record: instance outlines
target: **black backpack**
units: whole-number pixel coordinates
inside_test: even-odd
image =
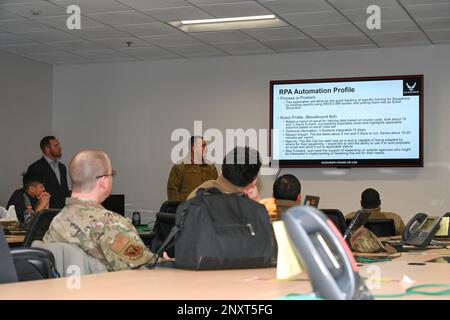
[[[53,254],[48,250],[41,248],[21,247],[23,248],[14,248],[10,251],[12,256],[19,281],[24,281],[48,279],[60,277],[55,267],[55,262]]]
[[[243,193],[224,194],[215,188],[199,189],[195,197],[182,203],[177,209],[175,225],[165,242],[155,255],[156,259],[165,250],[175,244],[175,266],[179,268],[203,270],[222,269],[257,268],[272,266],[272,260],[275,256],[275,247],[273,231],[268,214],[264,205],[250,199]],[[156,264],[157,260],[152,265]]]

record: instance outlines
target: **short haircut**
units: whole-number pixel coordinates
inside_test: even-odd
[[[280,199],[296,201],[301,191],[301,184],[299,180],[295,176],[290,174],[285,175],[281,176],[274,182],[273,187],[273,195],[275,199]]]
[[[38,184],[45,184],[45,179],[43,175],[39,173],[35,172],[27,172],[23,174],[22,183],[23,181],[23,186],[24,190],[27,190],[30,186],[34,186]]]
[[[46,147],[50,147],[51,145],[50,141],[56,139],[56,137],[54,136],[46,136],[42,138],[40,142],[40,149],[41,149],[43,153]]]
[[[106,171],[111,169],[111,164],[108,156],[103,150],[83,150],[75,154],[69,164],[69,173],[72,183],[72,190],[78,192],[90,192],[95,186],[97,176],[105,175],[111,173]]]
[[[361,204],[362,208],[368,209],[377,208],[380,206],[381,202],[379,193],[374,189],[370,188],[364,190],[361,195]]]
[[[191,136],[190,141],[190,150],[191,148],[191,151],[194,146],[197,139],[203,139],[201,140],[205,139],[201,136]]]
[[[248,147],[236,147],[226,155],[223,161],[222,168],[222,173],[225,179],[232,183],[234,185],[238,187],[244,187],[250,184],[257,176],[261,167],[261,162],[259,152],[255,150]]]

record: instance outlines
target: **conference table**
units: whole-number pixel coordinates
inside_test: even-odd
[[[73,277],[5,284],[0,285],[0,299],[49,299],[53,300],[66,299],[114,299],[187,300],[269,300],[281,298],[291,294],[311,294],[312,288],[305,271],[292,280],[276,280],[276,268],[208,271],[193,271],[169,268],[159,268],[152,270],[144,268],[141,269],[81,276],[77,279]],[[399,257],[390,261],[360,264],[360,275],[366,278],[366,283],[373,295],[395,294],[402,293],[409,287],[413,285],[430,284],[450,284],[450,264],[427,262],[433,259],[441,257],[450,256],[450,249],[431,249],[404,253]],[[409,295],[398,299],[450,299],[449,295],[443,296]]]

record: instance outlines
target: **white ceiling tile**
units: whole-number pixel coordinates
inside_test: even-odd
[[[67,15],[63,16],[51,17],[43,18],[39,18],[32,20],[55,28],[56,28],[63,31],[72,31],[68,29],[67,28]],[[88,18],[82,15],[81,20],[81,29],[88,28],[93,28],[104,27],[104,25],[100,23]]]
[[[47,2],[31,2],[33,3],[10,4],[3,6],[2,8],[13,13],[24,17],[33,19],[34,18],[53,16],[60,16],[66,14],[65,9],[57,5]]]
[[[348,50],[361,49],[365,49],[376,48],[378,47],[374,44],[368,44],[364,45],[357,45],[339,46],[329,46],[328,49],[333,50]]]
[[[128,46],[127,42],[131,42],[130,47],[134,48],[135,47],[148,47],[149,43],[141,39],[129,36],[130,37],[119,38],[97,39],[93,41],[97,43],[104,46],[116,49],[123,48],[128,48]]]
[[[2,47],[2,50],[21,55],[26,54],[30,54],[46,52],[50,52],[61,51],[60,49],[46,45],[42,44],[21,44],[23,45],[18,45],[8,46]]]
[[[131,9],[113,0],[50,0],[54,3],[66,8],[71,5],[79,5],[82,14],[93,13],[105,12],[124,11],[130,10]]]
[[[358,23],[357,26],[360,27],[362,31],[368,34],[381,33],[390,33],[413,32],[418,32],[420,31],[416,24],[411,20],[401,20],[397,21],[386,21],[381,23],[381,29],[368,29],[366,23]]]
[[[181,7],[161,9],[147,10],[143,10],[144,13],[149,15],[161,21],[167,22],[170,21],[188,20],[195,19],[204,19],[213,18],[215,17],[198,8],[191,6]]]
[[[178,34],[174,35],[157,36],[145,37],[141,37],[150,43],[158,46],[165,47],[191,46],[197,45],[201,45],[203,43],[202,42],[188,35],[181,34]]]
[[[425,30],[433,30],[446,29],[450,29],[450,17],[446,18],[430,19],[416,19],[416,22]]]
[[[129,11],[119,12],[113,12],[92,14],[88,14],[88,16],[95,20],[99,21],[106,24],[114,26],[132,24],[146,23],[153,22],[157,22],[156,20],[144,14],[134,10]]]
[[[1,0],[1,5],[8,4],[13,4],[24,3],[39,2],[43,2],[47,0]]]
[[[23,55],[31,59],[40,61],[53,64],[65,64],[82,63],[86,63],[91,61],[82,57],[65,52],[49,52],[47,53],[43,53],[29,54]]]
[[[189,3],[184,1],[185,0],[117,0],[124,4],[133,8],[141,10],[150,9],[158,9],[163,8],[180,7],[189,6],[190,4]]]
[[[371,5],[376,5],[380,7],[388,7],[399,6],[397,1],[395,0],[329,0],[330,3],[338,9],[340,10],[361,9],[361,8],[366,9]]]
[[[94,60],[99,59],[110,59],[121,58],[125,58],[129,57],[125,54],[111,49],[103,49],[99,50],[88,50],[76,51],[77,55],[79,55],[88,59]]]
[[[402,4],[407,5],[424,4],[431,4],[444,3],[449,1],[447,0],[399,0]]]
[[[237,2],[239,3],[234,3],[211,5],[207,5],[200,7],[203,9],[213,15],[220,18],[225,17],[252,16],[255,15],[268,15],[273,13],[259,4],[255,2]]]
[[[19,44],[31,43],[34,41],[30,41],[30,40],[17,35],[15,35],[8,33],[0,33],[0,46]]]
[[[104,58],[100,57],[93,60],[97,63],[110,63],[127,62],[133,62],[137,61],[137,59],[133,57],[127,56],[123,56],[125,57],[108,58]]]
[[[274,40],[264,41],[265,44],[278,52],[290,52],[294,51],[313,50],[326,50],[314,41],[308,38],[304,39],[296,39],[278,40]]]
[[[166,24],[159,22],[155,23],[135,24],[118,26],[118,28],[126,32],[139,36],[164,35],[165,34],[175,34],[181,32],[173,27]]]
[[[382,7],[381,10],[381,22],[387,21],[398,20],[410,20],[410,18],[402,7]],[[366,22],[370,15],[366,13],[366,8],[358,8],[360,9],[347,10],[343,10],[342,13],[354,23],[359,23]]]
[[[90,50],[103,49],[104,47],[100,45],[90,41],[82,40],[77,40],[75,41],[69,41],[55,42],[47,43],[47,45],[57,49],[68,51]]]
[[[292,27],[281,27],[279,28],[252,29],[245,30],[245,33],[249,34],[252,37],[258,40],[264,41],[271,40],[296,39],[303,38],[307,38],[304,34],[297,29]]]
[[[446,3],[431,5],[419,5],[407,6],[406,8],[411,15],[416,19],[423,19],[442,18],[446,18],[450,17],[450,1]]]
[[[105,26],[106,27],[98,28],[94,28],[75,30],[71,30],[70,33],[78,37],[90,40],[93,39],[100,39],[113,38],[126,37],[130,36],[128,34],[122,31],[115,29],[114,28]]]
[[[35,20],[21,19],[23,20],[18,20],[6,21],[0,22],[0,31],[7,32],[18,33],[23,32],[38,31],[49,30],[49,27],[34,21]]]
[[[435,30],[427,31],[427,35],[436,43],[446,41],[446,42],[450,41],[450,29],[446,29],[448,30]]]
[[[242,2],[247,2],[250,0],[189,0],[189,2],[195,5],[202,6],[202,5],[217,4],[229,3]]]
[[[221,56],[226,55],[225,53],[217,49],[207,45],[196,45],[198,46],[193,46],[177,47],[171,48],[171,52],[172,51],[184,57],[202,57],[217,56]]]
[[[346,24],[325,25],[321,26],[305,26],[300,28],[300,30],[313,37],[325,37],[331,36],[354,35],[358,35],[362,33],[356,27],[349,23]]]
[[[272,49],[257,41],[247,41],[245,42],[228,43],[216,44],[215,46],[220,49],[232,55],[247,54],[273,53],[275,52]]]
[[[124,53],[135,58],[141,59],[143,58],[170,57],[177,57],[176,55],[168,51],[161,48],[153,47],[146,47],[148,48],[142,47],[144,48],[132,48],[120,49],[119,51]]]
[[[370,39],[363,35],[358,35],[354,36],[340,36],[328,37],[316,38],[316,40],[326,47],[329,48],[333,47],[352,46],[369,45],[373,45],[373,43]]]
[[[322,0],[263,0],[259,2],[263,5],[277,14],[303,13],[308,12],[333,11],[333,8],[329,4]]]
[[[348,20],[341,14],[335,11],[328,12],[314,12],[306,13],[284,14],[281,16],[283,19],[296,26],[322,25],[348,23]]]
[[[45,43],[46,42],[66,41],[75,40],[80,40],[76,37],[71,35],[72,34],[67,33],[57,30],[48,30],[46,31],[31,32],[21,33],[20,35],[31,40]]]
[[[191,33],[191,35],[203,41],[213,44],[219,43],[236,42],[248,41],[252,40],[252,38],[240,31],[221,31],[217,32],[207,32]]]
[[[13,20],[18,19],[22,19],[22,17],[16,15],[5,10],[0,8],[0,21]]]
[[[403,33],[394,33],[374,34],[370,37],[376,42],[381,45],[386,44],[415,43],[419,44],[422,43],[426,43],[430,44],[429,40],[426,38],[422,32],[407,32]]]

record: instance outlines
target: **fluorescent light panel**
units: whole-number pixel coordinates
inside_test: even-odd
[[[246,16],[242,17],[222,18],[209,19],[193,20],[185,20],[179,21],[184,25],[200,24],[215,23],[238,22],[243,21],[266,20],[276,19],[276,15],[261,15],[259,16]]]

